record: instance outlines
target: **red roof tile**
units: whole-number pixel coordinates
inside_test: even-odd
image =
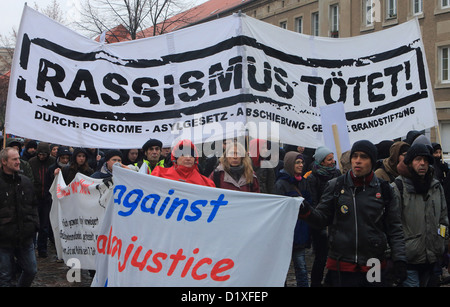
[[[156,26],[157,28],[156,34],[160,34],[161,27],[165,27],[163,33],[167,33],[172,31],[177,30],[190,25],[195,24],[226,12],[238,7],[244,3],[253,0],[210,0],[182,13],[176,15],[161,23]],[[139,37],[146,37],[153,36],[154,27],[149,27],[151,28],[146,29],[140,33]]]
[[[124,41],[131,40],[130,34],[126,28],[121,24],[111,30],[106,32],[105,37],[105,42],[110,43],[112,43]],[[97,36],[94,40],[99,41],[101,36]]]
[[[229,12],[243,4],[254,0],[210,0],[206,2],[186,11],[180,13],[158,24],[155,32],[155,27],[151,27],[144,30],[137,34],[137,38],[141,38],[154,36],[154,30],[156,35],[170,32],[195,24],[205,21],[216,16],[222,17],[221,14]],[[123,25],[120,25],[106,34],[106,42],[110,43],[129,40],[131,39],[129,34]],[[97,37],[95,41],[99,41],[99,37]]]

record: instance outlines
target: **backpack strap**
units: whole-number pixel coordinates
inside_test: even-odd
[[[334,196],[339,196],[343,187],[344,183],[344,179],[345,175],[343,175],[338,177],[337,177],[334,189]]]
[[[388,207],[390,203],[393,198],[391,187],[389,183],[389,182],[379,178],[380,183],[381,195],[386,208],[387,207]]]
[[[402,204],[403,202],[403,181],[401,180],[402,179],[396,178],[393,183],[396,185],[400,193]]]
[[[333,192],[334,201],[335,207],[337,204],[339,196],[340,198],[342,187],[343,189],[344,184],[345,174],[336,178],[336,180]]]

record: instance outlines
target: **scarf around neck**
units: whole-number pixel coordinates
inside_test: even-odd
[[[336,165],[330,166],[332,167],[327,167],[322,165],[316,161],[314,161],[312,165],[312,168],[314,172],[326,178],[327,179],[332,179],[335,173],[336,169]]]

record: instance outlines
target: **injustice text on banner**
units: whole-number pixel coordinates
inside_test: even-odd
[[[96,275],[93,281],[93,286],[191,286],[195,287],[240,286],[283,286],[288,272],[292,250],[294,230],[297,219],[299,207],[303,199],[273,195],[235,191],[196,185],[147,175],[114,166],[114,191],[107,209],[97,241],[96,254]]]

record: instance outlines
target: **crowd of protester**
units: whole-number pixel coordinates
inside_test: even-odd
[[[114,163],[137,172],[146,165],[147,174],[194,184],[254,193],[265,193],[304,198],[294,232],[292,257],[297,285],[301,287],[342,286],[438,286],[448,281],[448,239],[450,188],[449,169],[442,156],[442,147],[437,143],[433,143],[420,131],[411,131],[404,140],[389,140],[374,144],[366,140],[358,141],[336,161],[334,154],[326,145],[313,149],[292,145],[285,145],[277,149],[278,164],[271,167],[262,167],[262,161],[267,158],[260,153],[274,144],[257,138],[243,145],[234,140],[224,140],[221,154],[210,156],[199,156],[197,145],[187,140],[180,141],[171,148],[165,147],[159,139],[148,139],[142,147],[124,150],[89,148],[76,148],[32,140],[8,138],[0,155],[2,166],[0,170],[0,235],[0,286],[12,285],[14,275],[18,275],[17,285],[30,286],[36,272],[36,261],[30,251],[36,249],[38,257],[48,257],[48,241],[53,241],[49,216],[52,202],[49,190],[56,175],[61,172],[66,183],[70,183],[78,172],[93,178],[112,179]],[[366,262],[372,258],[380,259],[383,280],[368,282],[367,273],[372,267]],[[306,254],[310,249],[313,257],[312,269],[308,271]],[[19,185],[24,199],[20,198],[13,185]],[[22,228],[23,217],[30,222]],[[21,268],[20,274],[16,274],[17,267]],[[10,231],[14,227],[20,231]],[[14,211],[12,207],[21,208]]]

